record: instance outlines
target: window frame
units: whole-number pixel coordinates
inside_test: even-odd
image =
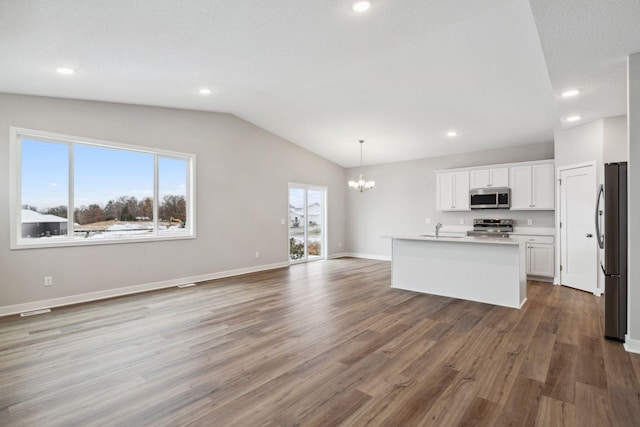
[[[10,127],[10,187],[9,191],[10,205],[10,249],[24,249],[134,243],[192,239],[196,239],[196,205],[195,194],[196,158],[195,154],[186,153],[81,137],[15,127]],[[75,239],[73,235],[74,225],[74,157],[72,148],[74,144],[79,144],[104,148],[137,152],[153,155],[154,168],[153,173],[153,234],[140,237],[129,237],[94,239]],[[49,239],[45,238],[29,239],[22,237],[22,146],[21,142],[23,138],[35,139],[44,142],[66,144],[69,148],[68,180],[67,239]],[[175,235],[159,233],[158,225],[159,197],[159,157],[183,160],[187,160],[187,170],[185,198],[187,208],[186,227],[188,231],[183,234]]]

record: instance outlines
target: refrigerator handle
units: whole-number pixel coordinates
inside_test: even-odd
[[[598,188],[596,207],[595,212],[595,224],[596,234],[598,245],[600,249],[604,249],[604,240],[601,233],[600,226],[600,203],[603,198],[604,194],[604,188],[602,184]]]

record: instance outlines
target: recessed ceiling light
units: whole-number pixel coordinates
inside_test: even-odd
[[[352,8],[354,11],[359,12],[363,12],[369,9],[371,5],[369,1],[359,1],[354,3],[353,2]]]
[[[75,73],[74,69],[66,67],[60,67],[56,68],[57,73],[67,75],[73,74]]]
[[[569,122],[574,122],[578,121],[582,119],[582,116],[578,115],[573,115],[575,116],[570,116],[566,118],[566,121]]]
[[[579,94],[581,90],[577,89],[569,89],[571,90],[567,90],[561,93],[561,96],[564,98],[573,97]]]
[[[447,134],[448,137],[453,137],[457,136],[457,132],[452,130],[453,131],[448,131]]]
[[[211,94],[211,89],[205,88],[201,88],[200,90],[199,88],[199,93],[203,95],[206,95]]]

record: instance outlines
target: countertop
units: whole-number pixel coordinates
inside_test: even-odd
[[[383,237],[394,239],[423,241],[444,242],[466,243],[485,244],[514,245],[524,244],[524,242],[508,238],[480,237],[467,236],[455,237],[447,233],[448,235],[441,235],[437,238],[432,235],[399,235],[385,236]]]

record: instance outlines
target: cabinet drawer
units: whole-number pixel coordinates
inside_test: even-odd
[[[512,238],[529,243],[554,244],[554,236],[529,235],[512,235]]]

